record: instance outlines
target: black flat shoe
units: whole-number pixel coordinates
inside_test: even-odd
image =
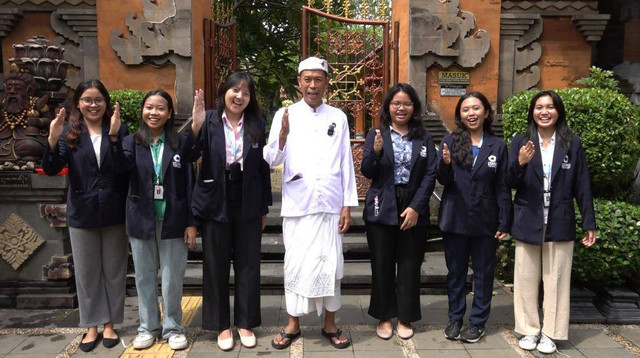
[[[88,342],[84,342],[83,344],[82,340],[86,337],[86,332],[83,336],[81,341],[79,345],[79,349],[84,352],[89,352],[95,349],[95,348],[102,337],[102,334],[100,333],[99,332],[95,340]]]
[[[104,347],[109,348],[109,349],[114,347],[120,343],[120,338],[117,331],[115,329],[114,332],[115,332],[117,337],[115,338],[108,338],[103,336],[103,338],[102,342]]]

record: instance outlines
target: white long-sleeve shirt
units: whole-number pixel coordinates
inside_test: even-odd
[[[293,217],[325,212],[339,214],[344,206],[357,206],[358,202],[352,154],[350,144],[350,134],[346,115],[339,109],[324,103],[314,110],[302,100],[288,107],[290,130],[283,151],[279,150],[279,135],[284,109],[280,109],[274,116],[268,142],[263,151],[264,158],[272,167],[284,163],[282,178],[282,202],[281,217]],[[329,127],[334,123],[333,135],[328,134]]]

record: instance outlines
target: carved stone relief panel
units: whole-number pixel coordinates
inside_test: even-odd
[[[50,20],[51,27],[59,36],[54,39],[55,44],[65,48],[65,59],[77,70],[69,70],[67,77],[67,85],[73,89],[81,82],[86,79],[99,78],[99,73],[97,51],[97,16],[95,8],[92,9],[59,9],[51,13]]]
[[[22,264],[46,241],[39,235],[24,221],[13,212],[0,227],[0,255],[7,263],[11,265],[13,269],[17,271]]]
[[[543,31],[543,17],[568,17],[590,45],[595,45],[600,39],[610,15],[598,13],[598,1],[525,1],[513,0],[502,2],[500,52],[499,106],[503,103],[505,99],[518,92],[532,88],[539,84],[541,73],[539,64],[542,52],[541,45],[538,41]],[[551,62],[547,61],[544,66],[568,66],[567,61]]]
[[[67,204],[39,204],[40,217],[48,221],[50,227],[66,227],[66,220]]]
[[[542,14],[544,16],[571,16],[580,13],[598,13],[598,1],[531,1],[514,0],[510,1],[503,1],[501,5],[503,12],[516,13]]]
[[[6,37],[13,29],[16,25],[23,17],[23,11],[16,8],[0,7],[0,38]]]
[[[473,14],[465,11],[460,11],[459,0],[442,1],[438,0],[411,1],[410,48],[410,56],[415,57],[427,55],[429,57],[428,66],[436,62],[445,68],[455,63],[463,67],[475,67],[480,63],[488,51],[490,43],[490,36],[484,29],[476,29],[476,19]]]
[[[513,94],[536,86],[540,80],[540,69],[538,65],[542,52],[542,48],[538,40],[543,30],[542,16],[536,14],[501,14],[500,62],[500,87],[498,100],[500,105],[507,98]]]
[[[128,65],[147,64],[153,66],[161,66],[171,63],[176,66],[176,85],[175,90],[178,113],[190,113],[192,104],[192,91],[193,85],[191,53],[191,10],[189,1],[182,1],[168,0],[161,2],[149,0],[143,0],[143,17],[139,18],[133,13],[128,13],[125,22],[131,34],[125,36],[121,30],[116,29],[111,32],[111,43],[112,47],[123,62]]]
[[[421,98],[426,98],[427,69],[436,63],[445,68],[456,64],[464,68],[473,68],[480,64],[488,52],[490,45],[490,35],[486,30],[476,28],[476,19],[473,13],[460,10],[460,0],[412,0],[410,3],[409,76],[411,83],[416,89]]]

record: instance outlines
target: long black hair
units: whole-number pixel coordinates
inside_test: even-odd
[[[391,87],[387,93],[383,101],[380,113],[380,118],[379,127],[381,130],[387,128],[391,125],[390,104],[396,94],[400,92],[404,92],[410,97],[413,104],[413,112],[408,122],[409,130],[408,136],[413,139],[422,137],[425,130],[422,121],[422,107],[420,99],[417,93],[413,87],[406,83],[397,83]]]
[[[240,86],[243,82],[247,84],[250,94],[249,102],[243,113],[244,115],[243,123],[244,127],[244,137],[252,143],[256,143],[260,142],[263,136],[261,127],[260,112],[259,105],[256,97],[255,84],[250,75],[246,72],[236,72],[228,76],[219,93],[217,110],[218,120],[222,120],[222,115],[225,108],[225,95],[228,90],[233,87]]]
[[[109,122],[113,112],[109,92],[101,81],[96,79],[94,79],[81,82],[76,88],[73,97],[73,103],[70,107],[69,122],[69,130],[66,137],[66,143],[71,149],[75,149],[80,144],[80,137],[82,132],[86,126],[84,119],[78,108],[81,98],[86,90],[93,88],[96,88],[104,98],[105,102],[105,109],[102,120]]]
[[[533,140],[538,137],[538,127],[533,117],[533,113],[535,108],[536,102],[541,98],[547,96],[551,97],[555,108],[558,113],[558,118],[555,124],[556,140],[556,145],[557,145],[565,149],[570,147],[572,137],[573,133],[566,122],[566,113],[564,104],[560,96],[556,92],[549,90],[545,90],[537,93],[532,99],[529,107],[527,120],[529,125],[528,136],[527,140]]]
[[[462,121],[460,114],[461,106],[464,101],[469,98],[476,98],[481,101],[487,116],[484,120],[483,125],[483,131],[493,135],[492,123],[493,121],[493,113],[490,102],[488,100],[482,93],[473,91],[466,94],[459,99],[455,109],[454,122],[457,127],[452,133],[453,141],[453,148],[451,148],[452,157],[456,164],[464,168],[470,169],[473,164],[473,156],[471,150],[471,139],[469,130]]]
[[[175,124],[175,112],[172,98],[166,91],[159,89],[148,92],[144,97],[142,103],[139,129],[137,131],[134,135],[134,139],[136,143],[142,144],[147,147],[149,147],[152,137],[147,124],[142,117],[142,113],[146,102],[149,98],[156,95],[161,97],[167,101],[169,113],[169,118],[164,126],[165,135],[165,139],[170,145],[173,150],[176,150],[179,144],[178,133]]]

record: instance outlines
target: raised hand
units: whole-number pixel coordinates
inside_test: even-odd
[[[120,133],[119,132],[122,122],[121,123],[120,111],[120,106],[118,102],[115,103],[113,115],[111,117],[110,123],[109,136],[116,136]]]
[[[192,112],[192,130],[193,134],[197,137],[206,117],[204,99],[204,92],[201,88],[195,91],[194,98],[194,102]]]
[[[518,161],[520,166],[523,166],[530,162],[533,157],[535,152],[535,148],[533,142],[529,140],[526,144],[521,147],[519,153],[518,157]]]
[[[442,150],[442,158],[443,162],[447,165],[451,164],[451,154],[449,149],[446,143],[443,143]]]
[[[376,133],[374,140],[373,148],[376,155],[380,155],[381,150],[382,152],[383,144],[383,139],[379,129],[375,129]]]
[[[283,150],[290,130],[289,121],[288,106],[289,105],[285,106],[284,113],[282,118],[281,127],[279,135],[279,150]]]
[[[54,149],[61,134],[63,130],[63,125],[66,115],[66,110],[63,108],[61,108],[55,118],[51,121],[49,131],[48,141],[50,150]]]

